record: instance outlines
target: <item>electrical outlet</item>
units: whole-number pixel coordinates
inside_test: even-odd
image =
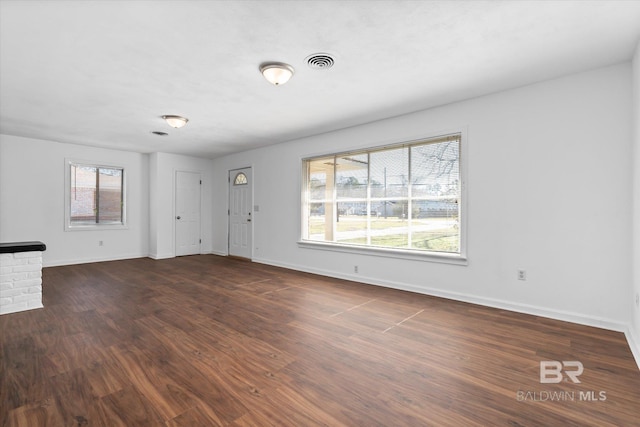
[[[522,281],[526,281],[526,270],[517,270],[517,279]]]
[[[99,241],[98,242],[98,246],[103,246],[103,241],[101,240]]]
[[[358,267],[356,264],[354,267],[354,273],[358,273]]]

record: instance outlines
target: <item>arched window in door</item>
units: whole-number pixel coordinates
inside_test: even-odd
[[[236,176],[234,180],[234,185],[246,185],[249,183],[245,174],[241,172],[239,172]]]

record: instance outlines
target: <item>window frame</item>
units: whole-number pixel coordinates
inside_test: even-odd
[[[106,164],[89,161],[66,158],[64,164],[65,188],[64,205],[65,209],[64,222],[64,231],[116,230],[128,229],[127,218],[127,174],[126,169],[123,165]],[[73,181],[71,176],[72,166],[90,167],[100,169],[118,169],[122,170],[122,221],[118,223],[107,223],[71,224],[71,186]]]
[[[467,240],[468,228],[467,224],[468,210],[467,205],[468,197],[467,180],[468,160],[467,149],[468,141],[466,129],[460,128],[444,131],[406,140],[401,142],[393,142],[379,145],[367,146],[344,151],[320,153],[305,157],[300,159],[300,194],[299,239],[297,243],[300,248],[378,256],[384,257],[435,262],[462,265],[467,265]],[[459,135],[460,140],[459,155],[459,177],[460,181],[459,204],[459,253],[444,252],[405,248],[396,248],[349,244],[305,239],[305,231],[308,227],[308,205],[310,201],[307,193],[308,175],[307,162],[333,156],[344,156],[395,149],[405,146],[414,146],[427,143],[431,140],[455,135]]]

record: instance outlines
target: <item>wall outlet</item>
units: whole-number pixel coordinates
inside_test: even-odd
[[[354,273],[358,273],[359,270],[357,265],[355,265],[354,268]]]
[[[522,281],[526,281],[526,270],[517,270],[517,279]]]
[[[98,242],[98,246],[103,246],[104,244],[105,243],[101,240],[99,241]]]

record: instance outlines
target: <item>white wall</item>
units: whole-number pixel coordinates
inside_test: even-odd
[[[211,253],[212,215],[211,160],[162,153],[142,154],[123,151],[96,148],[4,135],[0,135],[0,242],[36,240],[42,241],[48,246],[43,256],[44,265],[48,266],[149,256],[156,258],[166,258],[175,256],[174,242],[175,179],[177,171],[201,172],[203,181],[202,196],[202,253]],[[127,189],[127,230],[104,230],[64,231],[65,158],[70,158],[100,164],[122,166],[126,169]],[[104,246],[98,246],[98,241],[103,241]]]
[[[215,159],[213,166],[214,200],[227,200],[227,170],[252,165],[254,177],[254,202],[261,210],[254,214],[254,261],[465,300],[620,330],[625,330],[631,315],[627,300],[631,281],[631,163],[631,65],[626,63],[352,128]],[[468,128],[469,167],[468,172],[468,267],[299,248],[300,163],[302,157],[415,139],[462,127]],[[213,253],[227,253],[227,204],[214,205]],[[527,269],[527,282],[516,280],[516,269]],[[353,274],[353,266],[358,264],[360,273]]]
[[[151,153],[150,158],[150,196],[149,200],[150,206],[149,227],[150,231],[149,254],[154,259],[169,258],[175,256],[175,182],[176,172],[197,172],[201,174],[203,183],[201,191],[202,198],[201,203],[202,210],[201,215],[201,234],[202,240],[201,253],[211,253],[212,217],[211,210],[213,193],[211,189],[212,171],[212,160],[162,153]]]
[[[44,242],[48,248],[43,254],[44,266],[58,265],[147,256],[149,236],[148,229],[148,189],[149,185],[148,156],[143,154],[96,148],[4,135],[0,135],[0,241],[4,242],[37,240]],[[127,230],[104,230],[64,231],[65,212],[64,208],[65,194],[65,158],[124,167],[126,172],[127,198]],[[98,241],[104,241],[104,246],[98,246]]]
[[[635,299],[640,297],[640,41],[636,48],[633,63],[633,154],[632,158],[633,180],[632,196],[633,204],[633,224],[634,228],[633,235],[633,281],[632,292],[630,297],[633,315],[631,332],[633,337],[632,348],[634,348],[636,360],[640,367],[640,305],[637,304]]]

